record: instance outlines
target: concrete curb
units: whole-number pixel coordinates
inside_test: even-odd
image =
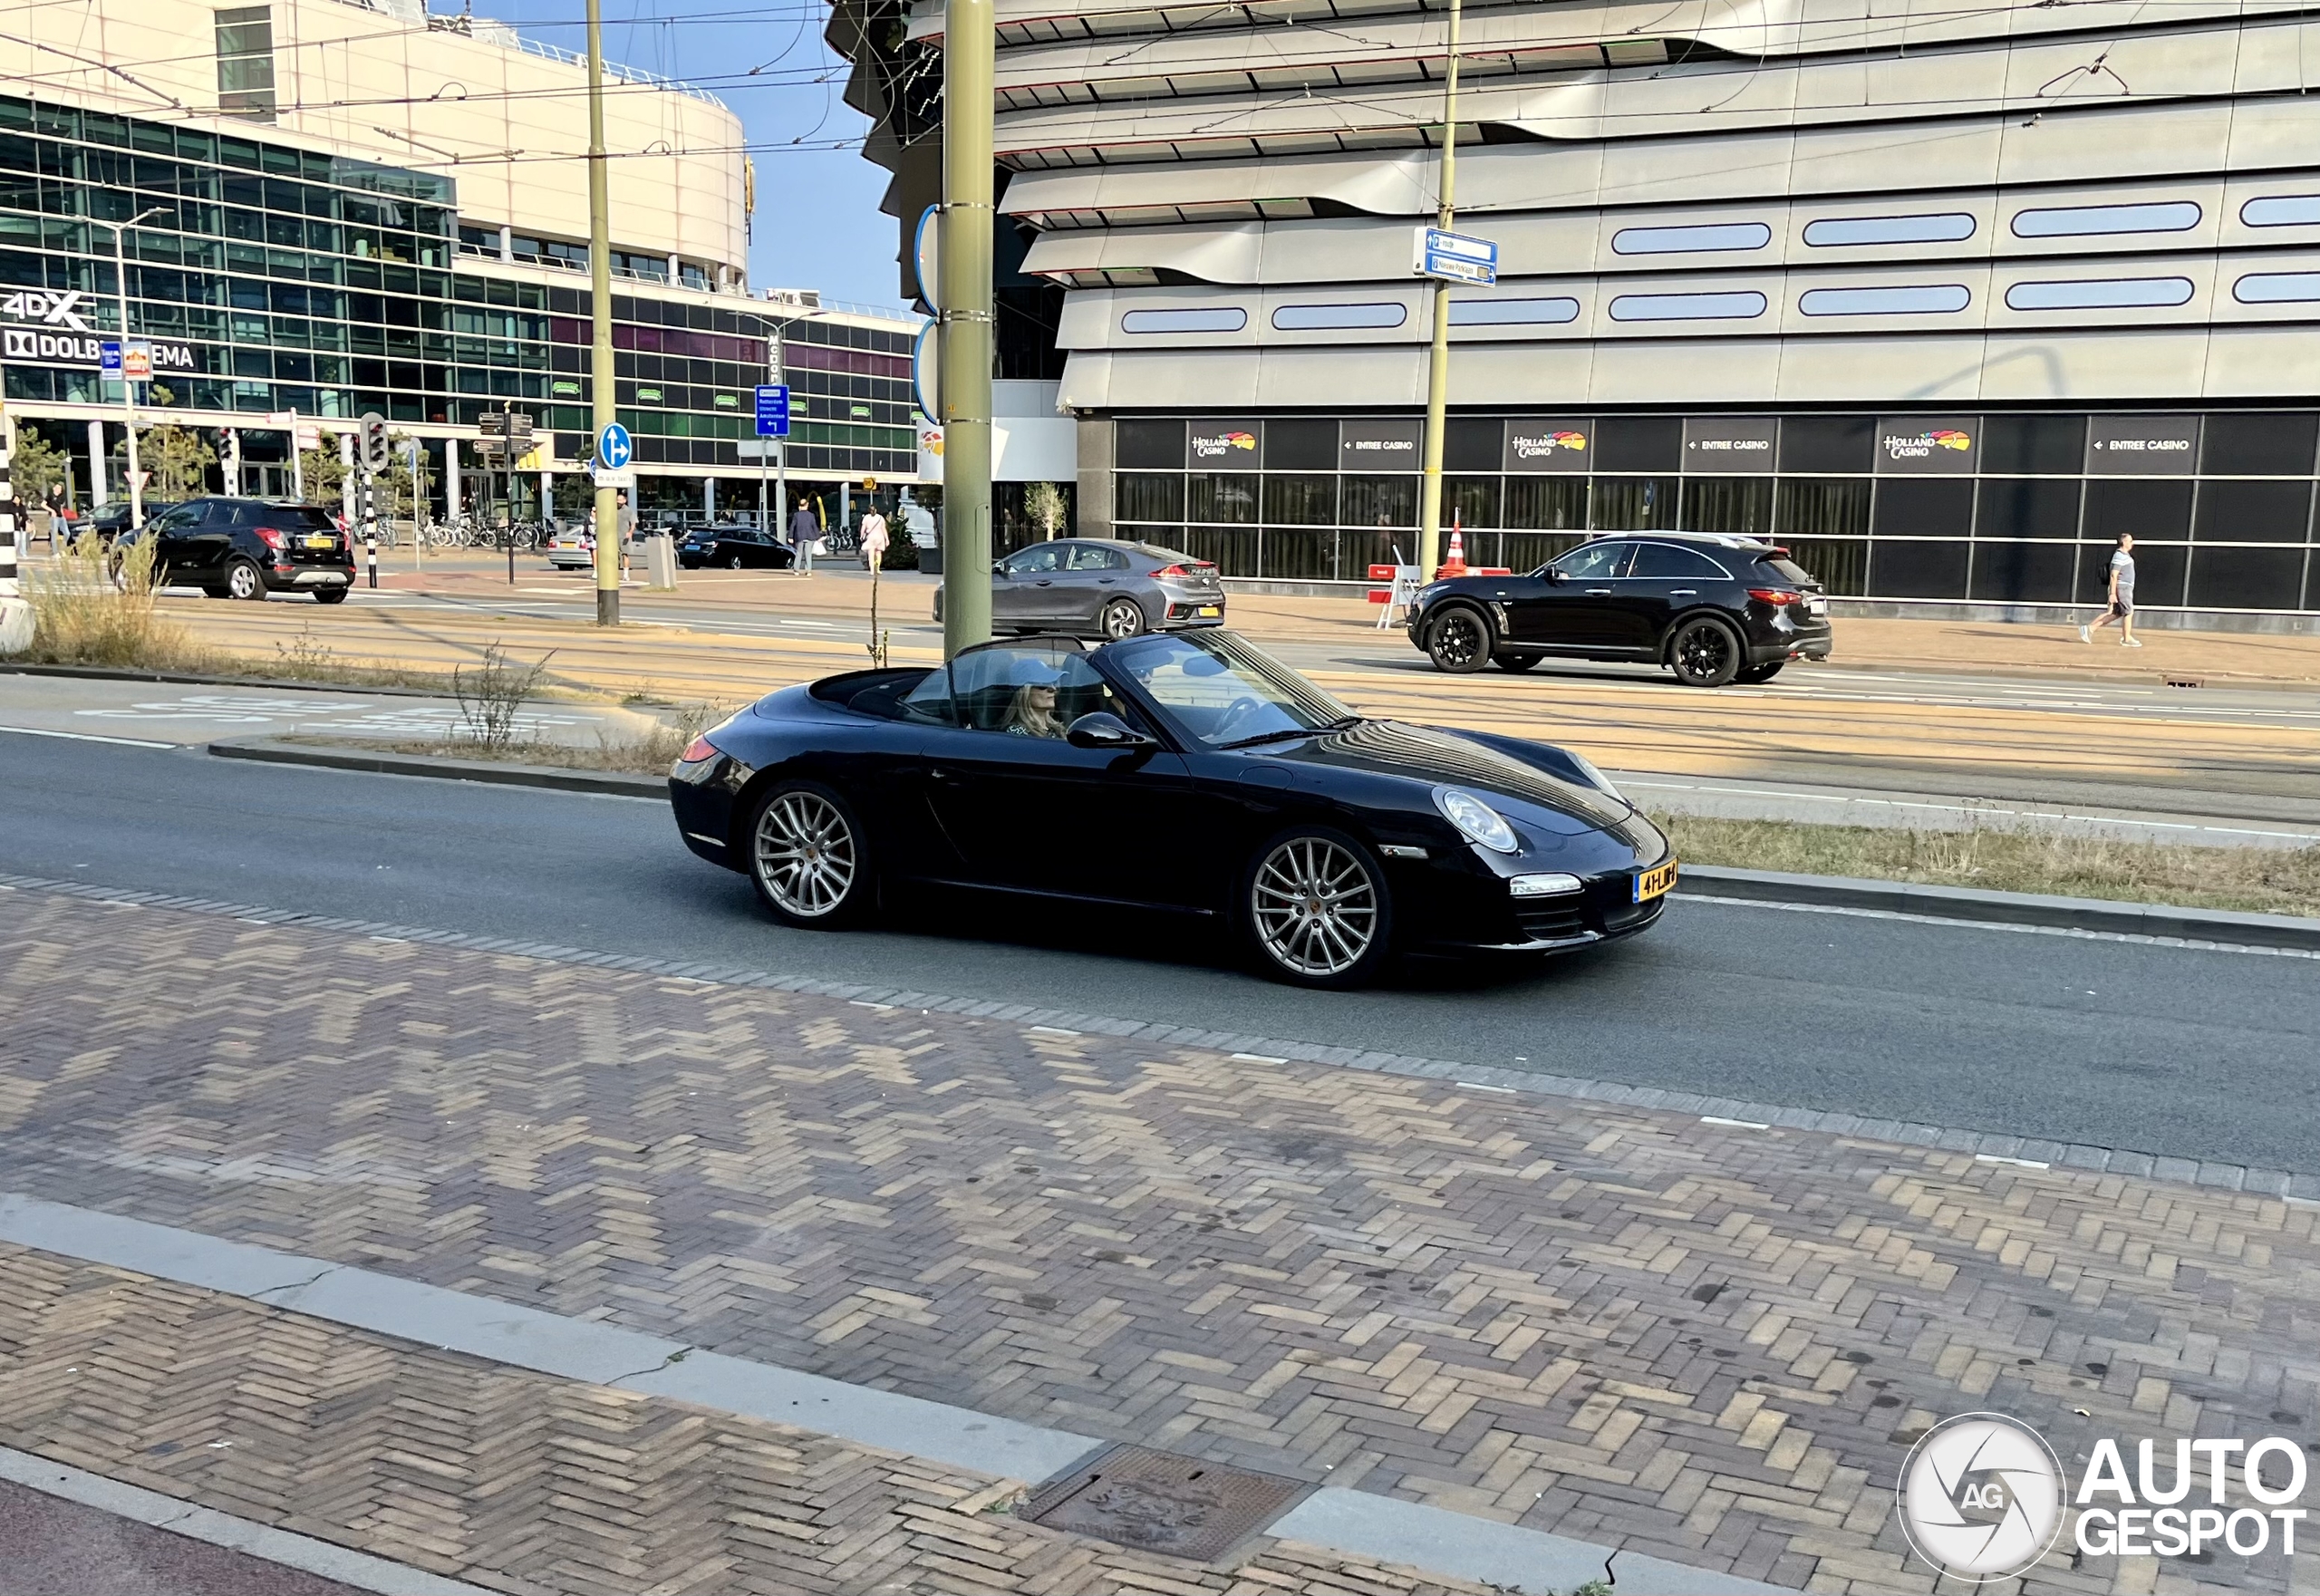
[[[374,750],[351,747],[322,747],[261,739],[216,740],[205,745],[212,756],[252,761],[314,767],[368,773],[382,773],[635,798],[666,798],[667,778]]]
[[[1677,894],[1770,903],[1870,909],[1942,918],[2320,952],[2320,919],[1971,889],[1879,880],[1795,875],[1719,866],[1685,866]]]

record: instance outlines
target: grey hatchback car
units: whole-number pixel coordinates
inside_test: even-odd
[[[1216,566],[1183,552],[1141,542],[1093,538],[1061,538],[1032,544],[999,560],[992,568],[992,629],[1000,634],[1043,633],[1109,639],[1223,624],[1226,599]],[[943,589],[937,587],[933,614],[939,622],[943,616]]]

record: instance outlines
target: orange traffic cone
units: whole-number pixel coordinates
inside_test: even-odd
[[[1464,550],[1462,527],[1454,521],[1454,525],[1448,552],[1438,574],[1439,578],[1459,577],[1468,575],[1468,567]]]

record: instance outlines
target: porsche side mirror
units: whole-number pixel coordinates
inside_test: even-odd
[[[1004,576],[1008,574],[1002,562],[994,561],[991,569],[993,576]]]
[[[1552,583],[1562,583],[1571,580],[1568,573],[1560,569],[1550,567],[1546,573],[1547,579]]]
[[[1155,740],[1136,730],[1111,713],[1098,711],[1082,715],[1069,724],[1065,734],[1070,746],[1082,749],[1122,752],[1149,750],[1158,747]]]

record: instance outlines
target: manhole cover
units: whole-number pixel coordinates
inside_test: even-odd
[[[1300,1481],[1217,1465],[1189,1456],[1125,1444],[1106,1452],[1088,1465],[1039,1488],[1020,1515],[1044,1526],[1082,1533],[1137,1549],[1200,1561],[1214,1560],[1267,1523],[1309,1487]]]

